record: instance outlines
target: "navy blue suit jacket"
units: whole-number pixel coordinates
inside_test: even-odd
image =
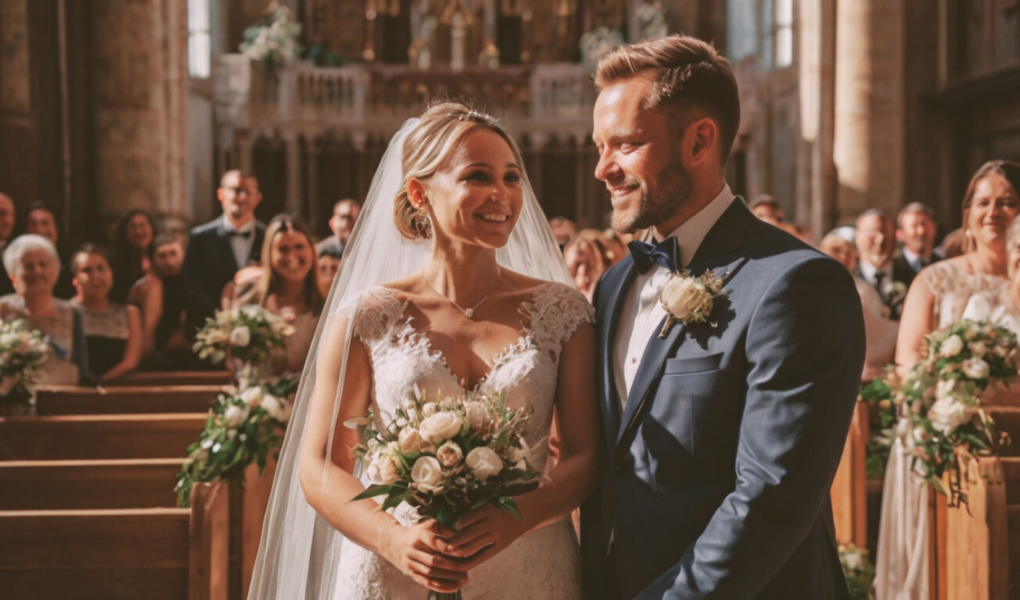
[[[600,364],[598,387],[610,464],[601,485],[582,508],[585,599],[623,598],[690,600],[706,598],[808,600],[847,599],[848,594],[838,558],[829,492],[850,424],[864,359],[865,345],[862,309],[851,275],[841,265],[784,232],[757,219],[738,198],[711,229],[688,268],[696,276],[710,269],[726,279],[727,296],[715,303],[708,324],[675,327],[661,340],[658,328],[646,347],[622,415],[613,377],[613,351],[620,309],[637,272],[630,257],[608,270],[595,293]]]
[[[247,265],[238,265],[231,246],[228,235],[221,217],[191,230],[185,259],[182,272],[184,279],[187,302],[186,332],[191,336],[204,325],[207,317],[212,317],[220,306],[220,299],[225,285],[232,280],[239,268]],[[265,233],[265,225],[256,221],[255,239],[248,262],[259,262]]]

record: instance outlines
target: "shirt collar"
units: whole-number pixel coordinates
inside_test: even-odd
[[[223,220],[224,228],[228,233],[236,231],[240,233],[247,233],[255,229],[256,219],[252,218],[243,226],[239,228],[235,226],[231,220],[224,214],[222,218]]]
[[[914,253],[904,246],[900,249],[904,258],[909,264],[914,265],[918,264],[919,261],[922,260],[920,256]]]
[[[677,237],[680,253],[681,268],[688,267],[707,234],[730,206],[735,199],[734,195],[728,185],[724,185],[722,191],[706,206],[670,233],[668,237]],[[654,239],[659,236],[654,228],[650,228],[650,237]]]
[[[860,260],[858,263],[859,268],[866,281],[873,284],[875,281],[875,275],[878,271],[882,271],[886,276],[886,281],[891,281],[892,277],[892,266],[891,262],[885,269],[878,269],[866,261]]]

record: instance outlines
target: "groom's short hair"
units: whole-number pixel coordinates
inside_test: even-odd
[[[707,116],[716,122],[719,132],[719,143],[721,162],[726,163],[739,127],[740,110],[737,86],[730,63],[710,44],[692,37],[681,35],[670,36],[619,47],[605,56],[598,63],[594,82],[600,89],[615,82],[638,77],[647,77],[653,79],[653,86],[644,103],[647,108],[661,107],[676,110],[680,118],[677,124],[684,130],[697,118]]]

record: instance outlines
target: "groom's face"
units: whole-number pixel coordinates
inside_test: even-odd
[[[652,85],[651,80],[639,77],[613,83],[601,91],[595,105],[593,139],[601,156],[594,175],[609,189],[613,208],[612,226],[617,232],[628,233],[654,226],[672,217],[688,198],[692,187],[690,175],[683,165],[681,155],[682,130],[664,109],[643,106]]]

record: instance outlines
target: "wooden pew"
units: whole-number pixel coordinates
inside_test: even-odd
[[[77,510],[175,507],[177,500],[174,490],[179,472],[186,461],[179,458],[167,459],[127,459],[84,461],[72,460],[50,461],[0,461],[0,511],[79,509]]]
[[[845,445],[843,455],[835,476],[830,492],[836,529],[837,544],[853,544],[859,548],[867,548],[867,500],[866,453],[869,436],[868,405],[865,401],[857,401],[849,433]]]
[[[58,386],[44,387],[37,390],[36,411],[39,416],[181,413],[205,413],[216,396],[225,391],[224,386],[205,385],[199,386],[183,386],[94,388],[73,386]]]
[[[191,509],[162,508],[146,509],[0,511],[0,587],[4,600],[35,600],[89,598],[145,598],[149,600],[225,600],[227,596],[228,528],[228,503],[226,486],[222,484],[197,484],[193,489]]]
[[[276,461],[270,458],[265,470],[260,477],[257,465],[250,465],[246,471],[246,483],[244,487],[230,486],[230,590],[229,595],[231,600],[242,600],[247,598],[261,539],[264,521],[276,468]]]
[[[134,386],[165,386],[188,385],[230,385],[234,379],[229,371],[181,371],[179,372],[137,372],[109,382],[103,382],[106,387]]]
[[[207,415],[203,414],[92,415],[7,418],[0,418],[0,460],[80,460],[158,458],[184,458],[188,446],[197,439],[204,426]]]

